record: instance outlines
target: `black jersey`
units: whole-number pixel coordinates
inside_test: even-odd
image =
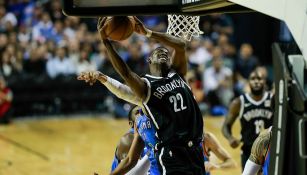
[[[240,116],[239,114],[241,126],[241,134],[243,145],[242,149],[245,151],[250,152],[250,150],[254,141],[262,130],[268,128],[272,125],[273,121],[273,112],[271,108],[271,97],[272,97],[271,93],[267,92],[265,92],[262,99],[260,101],[256,101],[251,98],[247,93],[240,96],[241,103]]]
[[[158,77],[149,75],[145,75],[144,79],[145,79],[149,88],[147,98],[144,103],[144,106],[148,114],[151,118],[157,130],[157,136],[160,143],[165,145],[176,142],[201,141],[203,133],[203,120],[201,112],[189,86],[186,83],[178,74],[174,72],[170,72],[167,77]]]

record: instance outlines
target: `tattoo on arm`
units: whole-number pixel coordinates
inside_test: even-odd
[[[264,162],[265,158],[268,148],[270,141],[270,132],[266,132],[261,134],[260,134],[254,142],[253,146],[252,147],[251,154],[249,158],[252,161],[257,164],[262,165]]]

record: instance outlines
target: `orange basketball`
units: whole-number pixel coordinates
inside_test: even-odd
[[[108,38],[119,41],[127,39],[132,34],[134,30],[135,22],[134,18],[131,16],[116,16],[114,17],[108,17],[105,23],[106,26],[105,33]]]

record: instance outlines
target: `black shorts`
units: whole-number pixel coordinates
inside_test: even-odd
[[[189,147],[187,146],[177,146],[173,145],[175,146],[165,146],[159,149],[156,153],[156,159],[158,160],[159,164],[159,169],[161,173],[161,174],[172,175],[204,175],[205,173],[204,161],[203,150],[201,146],[200,145],[196,146]]]

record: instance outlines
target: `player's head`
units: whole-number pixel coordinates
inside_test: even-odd
[[[163,47],[159,47],[154,50],[153,51],[149,57],[148,60],[150,72],[153,74],[157,72],[161,72],[163,74],[168,72],[170,68],[170,58],[168,49],[167,49]]]
[[[255,95],[259,95],[263,94],[265,87],[265,79],[263,73],[264,72],[262,72],[257,69],[256,69],[252,72],[251,73],[249,77],[249,85],[251,89],[251,93]]]
[[[134,128],[134,124],[136,116],[140,113],[139,112],[140,107],[136,106],[133,106],[129,112],[128,115],[129,124],[131,128]]]

